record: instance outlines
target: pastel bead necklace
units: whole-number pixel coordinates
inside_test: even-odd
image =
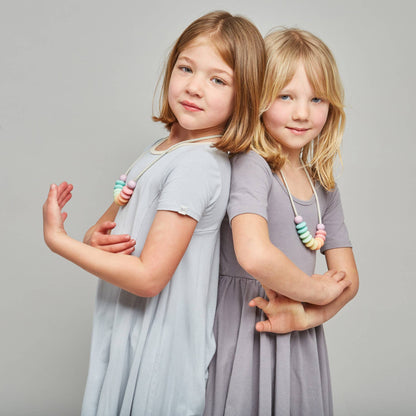
[[[309,231],[306,223],[297,211],[285,177],[282,171],[280,171],[282,178],[287,190],[290,200],[295,216],[294,220],[297,233],[303,244],[308,248],[313,251],[318,250],[323,246],[326,238],[326,233],[324,224],[322,222],[319,201],[316,191],[309,174],[305,166],[302,161],[302,166],[305,172],[312,189],[315,197],[318,214],[318,220],[317,229],[314,238]]]
[[[201,141],[213,138],[221,137],[221,135],[213,135],[199,138],[182,141],[176,144],[161,152],[159,156],[154,160],[139,173],[134,180],[131,180],[126,183],[128,175],[132,168],[137,162],[138,160],[142,158],[144,154],[140,155],[124,174],[115,182],[113,194],[114,196],[114,201],[117,205],[122,206],[126,205],[132,196],[137,183],[141,176],[165,155],[174,150],[187,144]],[[168,138],[165,137],[158,142],[155,147]]]

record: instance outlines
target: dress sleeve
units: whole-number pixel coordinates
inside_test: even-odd
[[[251,150],[250,152],[235,156],[231,161],[231,178],[230,197],[227,211],[230,222],[237,215],[248,213],[260,215],[268,220],[267,214],[268,198],[272,182],[272,173],[267,163],[261,156]]]
[[[215,156],[212,151],[205,149],[190,149],[177,156],[170,167],[159,198],[157,210],[165,210],[177,212],[183,215],[187,215],[199,221],[206,208],[217,199],[221,191],[223,185],[221,177],[221,171],[219,167]]]
[[[337,186],[333,191],[327,192],[328,201],[327,202],[327,206],[322,218],[324,224],[327,232],[327,237],[324,245],[321,250],[322,254],[326,250],[334,248],[348,247],[352,247],[349,237],[348,231],[344,221],[344,218],[339,189]]]

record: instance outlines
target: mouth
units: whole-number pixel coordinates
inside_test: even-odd
[[[288,130],[295,134],[296,134],[300,135],[305,133],[305,132],[309,131],[309,128],[292,127],[286,127]]]
[[[181,101],[180,103],[186,110],[195,112],[198,111],[204,111],[200,107],[193,103],[188,101]]]

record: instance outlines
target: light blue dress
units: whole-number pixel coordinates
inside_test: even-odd
[[[128,233],[137,241],[134,256],[141,252],[154,217],[158,210],[174,211],[195,218],[198,222],[190,243],[171,280],[158,296],[151,298],[138,297],[104,281],[99,280],[93,329],[89,371],[82,411],[83,416],[143,415],[148,416],[184,416],[199,415],[203,413],[208,366],[215,350],[213,327],[216,303],[219,266],[219,233],[221,221],[224,216],[229,193],[230,167],[227,155],[215,149],[208,143],[193,143],[177,148],[157,161],[140,179],[129,203],[120,209],[116,218],[115,234]],[[160,152],[155,151],[156,144],[144,153],[129,173],[128,180],[135,178],[139,172],[158,157]]]

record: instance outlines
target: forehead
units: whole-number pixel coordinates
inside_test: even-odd
[[[215,44],[209,37],[205,36],[200,36],[188,43],[180,52],[177,59],[183,59],[191,61],[199,64],[203,64],[209,66],[228,72],[231,74],[233,73],[232,67],[224,60]]]

